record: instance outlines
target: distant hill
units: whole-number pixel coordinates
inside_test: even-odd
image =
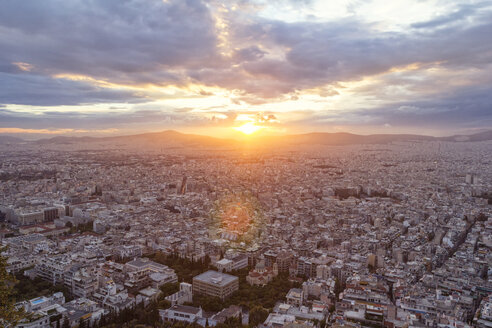
[[[20,138],[15,137],[6,135],[0,135],[0,144],[9,144],[22,143],[26,141]]]
[[[357,144],[382,144],[394,142],[431,141],[467,142],[475,142],[492,140],[492,130],[469,135],[455,135],[447,137],[438,137],[409,134],[384,134],[360,135],[342,132],[336,133],[313,133],[272,137],[267,141],[271,143],[275,143],[295,145],[306,144],[331,145],[335,146]]]
[[[152,149],[181,148],[218,149],[240,147],[245,142],[231,139],[224,139],[192,134],[186,134],[171,130],[161,132],[132,135],[105,137],[74,137],[60,136],[29,142],[19,138],[7,136],[0,136],[0,144],[28,143],[34,145],[72,146],[76,148],[96,148],[103,149],[111,147],[126,149]],[[336,133],[313,133],[279,136],[259,136],[254,138],[250,144],[255,147],[263,148],[285,146],[316,145],[339,146],[357,144],[384,144],[393,142],[432,141],[467,142],[492,140],[492,130],[469,135],[455,135],[447,137],[437,137],[407,134],[384,134],[360,135],[342,132]]]
[[[33,142],[33,143],[38,144],[68,144],[86,142],[91,142],[103,139],[105,139],[105,138],[83,137],[76,137],[60,136],[56,136],[56,137],[41,139],[34,141]]]
[[[405,134],[389,134],[359,135],[341,132],[339,133],[313,133],[294,135],[290,135],[271,138],[269,142],[277,143],[279,142],[293,145],[298,144],[305,144],[332,145],[336,146],[340,145],[361,144],[381,144],[399,141],[427,141],[434,140],[434,137]]]
[[[229,145],[231,140],[191,134],[186,134],[171,130],[161,132],[109,137],[71,137],[59,136],[47,139],[36,140],[35,143],[40,144],[98,144],[99,146],[106,145],[117,145],[123,147],[160,147],[164,148],[185,147],[219,147]]]
[[[437,138],[440,140],[446,141],[465,142],[472,142],[485,141],[492,140],[492,130],[488,130],[490,131],[486,131],[470,135],[455,135],[447,137]]]

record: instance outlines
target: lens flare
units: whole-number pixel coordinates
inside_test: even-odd
[[[220,239],[227,240],[230,247],[235,248],[251,247],[259,239],[263,229],[264,219],[260,206],[256,198],[251,195],[245,194],[231,194],[224,197],[216,202],[211,216],[212,220],[209,233],[209,237],[213,239]]]

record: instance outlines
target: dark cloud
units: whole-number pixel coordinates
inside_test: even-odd
[[[0,99],[3,103],[10,104],[18,104],[40,106],[73,105],[105,103],[134,103],[147,101],[144,96],[133,92],[101,87],[85,82],[62,79],[58,79],[36,74],[25,73],[19,74],[4,73],[0,72]]]
[[[477,11],[485,5],[479,4],[474,7],[470,5],[462,8],[460,12],[441,17],[443,21],[440,29],[431,29],[419,28],[417,32],[382,32],[370,24],[360,22],[353,18],[329,22],[301,22],[291,23],[255,17],[244,23],[239,20],[231,29],[232,40],[243,45],[249,43],[262,45],[261,52],[256,55],[237,56],[239,52],[251,48],[245,47],[235,51],[236,65],[226,65],[222,67],[205,67],[187,72],[189,77],[202,83],[241,91],[241,96],[233,100],[234,104],[244,102],[253,105],[258,105],[272,100],[285,99],[285,95],[308,89],[350,81],[355,81],[363,78],[386,73],[394,67],[403,67],[417,62],[420,66],[431,66],[439,63],[440,67],[451,70],[467,68],[480,68],[492,62],[492,44],[489,39],[492,34],[492,14],[489,8]],[[467,22],[452,25],[444,24],[444,20],[451,22],[470,17],[473,16],[473,23]],[[326,88],[320,92],[321,97],[337,95],[337,91],[332,88]],[[280,52],[283,55],[268,55]]]
[[[65,73],[89,75],[98,79],[125,84],[186,85],[192,81],[242,91],[244,97],[274,98],[296,91],[383,73],[394,67],[416,63],[443,62],[450,67],[461,65],[471,66],[492,62],[492,16],[484,3],[460,6],[457,11],[434,20],[413,25],[418,31],[414,33],[397,32],[382,32],[353,18],[327,22],[298,22],[292,23],[255,17],[244,20],[234,10],[229,14],[230,30],[230,42],[234,50],[231,58],[220,55],[214,17],[207,5],[197,0],[148,2],[143,0],[123,1],[73,1],[47,0],[42,2],[31,0],[19,2],[12,0],[3,2],[0,12],[0,48],[9,50],[0,53],[0,70],[16,74],[11,62],[29,63],[38,74],[50,74]],[[473,16],[473,23],[448,25]],[[281,1],[280,3],[291,6],[290,2]],[[302,5],[309,5],[309,1],[304,1]],[[430,27],[443,27],[437,30]]]
[[[479,127],[490,128],[492,125],[492,85],[477,87],[465,88],[452,95],[448,94],[435,98],[397,103],[387,107],[382,108],[372,113],[372,116],[379,122],[385,121],[389,124],[403,126],[451,127]]]
[[[215,63],[217,58],[214,20],[205,4],[198,0],[174,1],[165,2],[161,1],[128,0],[98,1],[29,0],[20,2],[13,0],[2,1],[0,12],[0,48],[9,50],[0,52],[0,63],[23,62],[33,65],[35,69],[45,73],[66,73],[81,74],[122,83],[148,83],[163,84],[183,82],[184,77],[180,75],[179,68],[200,67],[205,62]]]
[[[254,61],[263,58],[267,53],[266,51],[262,50],[257,46],[253,46],[249,47],[235,50],[234,55],[234,60],[238,62],[243,62]]]
[[[64,112],[45,110],[40,110],[38,115],[4,109],[0,113],[0,127],[15,127],[29,129],[35,129],[40,127],[56,129],[88,129],[103,129],[109,127],[119,129],[123,129],[129,127],[133,127],[154,125],[162,128],[178,126],[200,125],[211,121],[203,117],[176,112],[169,109],[157,110],[140,110],[124,112],[120,111],[89,112],[73,111],[64,111]]]
[[[489,39],[492,34],[492,14],[471,26],[464,24],[423,33],[408,34],[401,32],[384,33],[376,31],[371,26],[352,20],[339,21],[334,23],[288,23],[276,21],[263,21],[251,26],[244,26],[240,34],[256,33],[258,39],[272,46],[280,46],[286,49],[285,59],[267,58],[244,64],[236,72],[246,71],[242,79],[237,79],[242,85],[236,87],[253,94],[259,94],[263,97],[277,97],[282,94],[333,83],[344,81],[358,80],[364,77],[384,73],[394,67],[405,66],[414,63],[440,63],[451,70],[461,66],[476,67],[492,62],[492,44]],[[256,83],[249,80],[248,76],[261,79]],[[219,82],[222,75],[217,75]],[[263,84],[261,78],[268,83]],[[226,79],[224,85],[230,82]]]

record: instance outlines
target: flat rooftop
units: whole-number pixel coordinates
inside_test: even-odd
[[[194,306],[178,305],[174,305],[169,309],[174,311],[183,313],[196,314],[200,311],[200,308],[192,307]]]
[[[231,275],[219,272],[213,270],[209,270],[209,271],[203,273],[199,275],[194,277],[193,280],[198,280],[203,282],[220,286],[224,286],[227,285],[235,280],[238,280],[238,277]]]
[[[128,266],[132,266],[140,268],[144,268],[148,266],[153,266],[158,268],[162,270],[164,270],[168,268],[167,266],[150,260],[147,258],[135,258],[135,259],[126,263]]]

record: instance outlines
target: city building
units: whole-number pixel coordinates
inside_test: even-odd
[[[238,277],[215,271],[211,270],[198,275],[193,278],[193,294],[198,294],[221,298],[223,300],[231,295],[238,290],[239,286],[239,281]]]

